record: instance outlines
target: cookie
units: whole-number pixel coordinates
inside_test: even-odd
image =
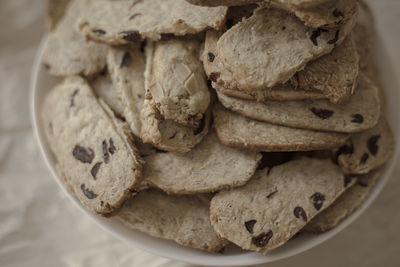
[[[259,170],[245,186],[222,191],[216,194],[211,200],[210,213],[211,223],[218,234],[246,250],[256,251],[263,254],[284,244],[319,213],[329,206],[337,198],[355,181],[345,184],[345,176],[337,165],[328,159],[301,158],[269,169]]]
[[[322,92],[333,103],[338,104],[342,103],[353,94],[357,85],[359,70],[359,56],[357,50],[357,48],[352,35],[349,35],[344,41],[329,54],[307,64],[304,70],[297,73],[292,79],[296,85],[305,90],[317,90]]]
[[[307,27],[298,19],[292,16],[288,16],[287,12],[262,6],[254,11],[253,15],[249,18],[243,20],[224,33],[217,43],[217,52],[224,67],[231,71],[234,79],[238,84],[241,89],[249,91],[259,90],[272,87],[277,84],[284,83],[290,79],[296,72],[302,70],[307,63],[332,51],[334,47],[340,44],[351,31],[355,22],[355,17],[337,29],[314,29]],[[268,47],[268,53],[264,52]]]
[[[211,7],[220,6],[239,6],[251,4],[263,1],[261,0],[185,0],[188,2],[194,5],[205,6],[213,6]]]
[[[356,16],[357,12],[357,4],[358,0],[332,0],[322,4],[311,7],[305,8],[297,7],[291,4],[284,1],[276,0],[272,0],[272,6],[283,9],[297,16],[301,20],[303,21],[306,26],[313,28],[336,28],[340,25],[347,23],[350,19]]]
[[[243,99],[260,101],[271,100],[281,101],[302,100],[310,100],[325,99],[325,96],[319,91],[314,90],[310,90],[306,91],[301,89],[296,89],[288,83],[279,86],[275,86],[274,89],[269,90],[265,90],[250,92],[241,91],[233,89],[225,88],[215,83],[212,83],[213,88],[218,92],[228,96]]]
[[[210,103],[210,95],[201,61],[198,56],[199,55],[200,43],[195,40],[173,39],[168,41],[158,42],[146,49],[146,55],[148,64],[146,74],[146,87],[150,92],[155,106],[163,117],[168,120],[172,120],[178,123],[189,126],[198,127]]]
[[[255,151],[278,152],[287,151],[304,151],[319,150],[338,147],[345,143],[349,136],[345,134],[319,132],[308,130],[298,129],[275,125],[268,123],[249,119],[219,106],[216,106],[213,111],[215,128],[219,139],[224,145],[230,146],[235,148],[244,149]]]
[[[141,50],[139,45],[130,45],[132,46],[120,47],[111,47],[108,52],[107,59],[107,63],[114,86],[121,100],[123,109],[123,114],[132,131],[136,136],[140,136],[141,124],[140,113],[145,97],[144,77],[145,65],[145,59],[144,54]]]
[[[369,129],[376,125],[379,119],[381,102],[378,90],[376,86],[371,83],[365,75],[361,75],[355,94],[341,105],[333,104],[329,100],[301,101],[270,101],[258,102],[229,97],[218,92],[219,101],[227,108],[244,116],[257,120],[263,121],[274,124],[297,128],[308,129],[323,131],[348,133],[357,132]]]
[[[51,75],[60,76],[67,76],[78,75],[89,76],[102,71],[106,64],[106,58],[107,48],[105,45],[85,40],[84,38],[75,27],[76,21],[84,5],[84,1],[72,0],[68,7],[65,15],[49,35],[43,56],[43,63]]]
[[[47,12],[46,23],[47,31],[50,31],[49,32],[53,30],[64,15],[68,5],[70,2],[70,0],[47,0]]]
[[[376,183],[382,176],[383,170],[377,170],[373,172],[363,176],[357,177],[357,182],[350,188],[345,192],[330,206],[311,220],[302,230],[302,231],[314,233],[320,233],[328,231],[334,228],[342,221],[355,212],[364,202],[370,193]]]
[[[225,23],[227,7],[201,7],[193,5],[183,0],[153,0],[139,1],[141,0],[129,1],[95,0],[86,0],[90,3],[83,13],[85,14],[80,21],[79,26],[82,33],[90,39],[114,45],[143,41],[145,39],[156,41],[167,38],[171,35],[180,36],[199,33],[209,28],[219,29]]]
[[[106,105],[98,101],[86,81],[78,76],[74,76],[66,79],[46,96],[42,109],[42,115],[45,132],[51,148],[65,176],[64,180],[79,200],[89,211],[100,214],[108,214],[119,208],[124,201],[131,196],[131,191],[136,189],[139,184],[142,173],[142,161],[131,141],[131,136],[128,132],[128,128],[113,116],[112,111],[108,109]]]
[[[140,136],[144,143],[151,143],[151,144],[161,150],[173,152],[182,152],[180,153],[188,152],[201,142],[205,135],[207,134],[211,116],[210,111],[206,112],[198,128],[183,125],[171,120],[167,120],[162,117],[152,101],[153,100],[145,99],[140,115],[142,126]]]
[[[205,47],[203,54],[203,63],[205,71],[209,78],[216,80],[211,84],[216,90],[226,95],[246,99],[251,99],[260,101],[267,100],[279,100],[281,101],[288,100],[319,99],[328,98],[334,103],[338,103],[342,102],[352,94],[356,85],[359,72],[359,59],[353,38],[350,35],[341,45],[334,49],[332,53],[321,57],[307,64],[304,70],[297,73],[291,78],[291,82],[286,84],[274,86],[273,89],[248,92],[240,90],[237,83],[233,80],[232,73],[225,69],[221,63],[216,52],[216,44],[221,33],[213,31],[206,32]]]
[[[152,236],[172,240],[182,245],[213,252],[217,252],[225,246],[227,242],[218,236],[212,228],[209,217],[209,213],[210,197],[206,195],[192,195],[188,196],[168,195],[159,191],[153,190],[146,190],[138,193],[136,197],[130,200],[116,213],[116,217],[130,227],[147,233]]]
[[[342,147],[337,152],[337,161],[345,173],[354,174],[365,174],[382,166],[387,161],[388,161],[393,153],[394,147],[394,137],[389,125],[385,118],[381,118],[378,124],[374,127],[366,131],[353,135],[349,141],[349,143]]]
[[[122,117],[124,112],[122,102],[112,81],[107,69],[105,71],[97,76],[90,82],[90,86],[91,86],[94,92],[97,97],[102,99],[113,111],[116,115]]]
[[[268,90],[263,89],[261,90],[248,92],[248,91],[241,90],[239,86],[233,78],[232,73],[223,66],[216,51],[217,42],[222,33],[223,32],[211,31],[207,31],[206,34],[204,50],[202,56],[204,69],[208,77],[212,82],[212,87],[217,90],[217,91],[229,96],[246,99],[262,101],[267,99],[270,100],[291,100],[314,99],[326,98],[320,91],[312,90],[297,90],[289,83],[282,85],[278,85]]]
[[[216,135],[214,132],[210,132],[201,143],[188,153],[156,153],[144,158],[146,163],[143,170],[144,181],[151,186],[156,187],[170,194],[189,194],[213,192],[226,188],[241,186],[247,182],[253,175],[262,157],[260,153],[237,150],[220,144]]]

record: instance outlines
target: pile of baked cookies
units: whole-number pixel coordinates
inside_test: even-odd
[[[69,191],[91,212],[120,219],[129,226],[154,236],[173,240],[182,245],[217,252],[231,242],[244,249],[265,253],[282,245],[300,232],[318,233],[330,230],[361,206],[382,172],[382,167],[392,154],[394,142],[390,128],[384,116],[384,98],[372,57],[373,18],[365,3],[354,0],[161,0],[54,0],[49,2],[48,22],[49,36],[43,59],[43,65],[51,75],[63,78],[47,95],[42,106],[43,125],[50,146],[56,158],[59,174]]]

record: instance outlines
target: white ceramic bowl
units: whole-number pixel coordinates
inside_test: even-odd
[[[201,265],[226,266],[237,266],[257,264],[270,262],[289,257],[307,250],[327,240],[341,231],[362,214],[378,195],[388,180],[399,155],[400,125],[397,117],[400,112],[400,88],[393,70],[390,58],[384,45],[379,37],[374,50],[376,52],[375,57],[381,71],[381,76],[386,92],[390,96],[387,100],[387,116],[397,140],[394,156],[386,167],[384,176],[373,190],[364,205],[334,229],[324,234],[314,235],[305,233],[281,247],[264,256],[251,252],[243,251],[233,246],[227,249],[224,254],[213,254],[181,246],[171,241],[155,238],[135,230],[131,230],[115,219],[109,219],[94,215],[84,209],[78,200],[67,192],[63,184],[55,171],[55,160],[45,140],[40,117],[40,109],[43,98],[48,91],[57,83],[57,79],[48,75],[41,62],[46,38],[43,38],[37,54],[32,73],[30,93],[31,117],[36,138],[46,163],[57,183],[82,212],[91,218],[104,229],[116,237],[144,250],[157,255],[175,260]]]

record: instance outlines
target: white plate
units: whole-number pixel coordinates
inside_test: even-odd
[[[239,266],[266,263],[289,257],[305,251],[327,240],[341,231],[362,214],[378,195],[388,180],[399,155],[399,141],[396,146],[394,156],[386,167],[384,176],[373,190],[363,206],[331,231],[318,235],[314,235],[305,233],[281,247],[264,256],[251,252],[246,252],[234,247],[228,248],[224,254],[213,254],[181,246],[171,241],[155,238],[135,230],[131,230],[118,221],[94,215],[85,210],[78,200],[67,192],[65,187],[55,172],[55,160],[45,140],[40,117],[40,108],[44,95],[59,81],[53,77],[49,76],[41,63],[43,49],[47,39],[43,38],[36,57],[32,72],[30,94],[31,116],[35,136],[47,165],[58,184],[74,203],[82,210],[85,215],[91,217],[98,225],[118,238],[148,252],[164,257],[193,264],[213,266]],[[388,119],[391,125],[397,141],[400,140],[400,124],[396,116],[400,113],[400,95],[399,86],[389,56],[381,38],[379,38],[375,48],[375,57],[381,72],[381,76],[386,92],[391,97],[387,99],[387,107]]]

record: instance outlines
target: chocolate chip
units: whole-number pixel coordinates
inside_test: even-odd
[[[322,194],[318,192],[314,193],[310,198],[313,200],[313,204],[316,210],[320,210],[323,205],[323,203],[325,200],[325,196]]]
[[[245,228],[246,228],[248,232],[252,234],[253,232],[253,230],[255,223],[258,221],[254,220],[248,220],[250,221],[246,221],[245,224]]]
[[[334,39],[329,40],[327,43],[330,44],[336,44],[337,40],[338,42],[339,36],[339,32],[341,31],[337,30],[335,34],[335,35]]]
[[[91,164],[93,160],[95,155],[94,151],[90,148],[87,149],[81,146],[77,145],[74,148],[72,153],[75,158],[80,161],[84,163],[88,163]]]
[[[209,62],[213,62],[215,58],[215,55],[213,53],[209,52],[208,55],[208,60]]]
[[[354,177],[353,177],[349,175],[345,175],[344,178],[344,187],[347,187],[350,182],[351,182]]]
[[[364,119],[362,115],[360,114],[354,114],[352,115],[353,119],[350,121],[356,123],[361,123],[359,124],[363,123]]]
[[[136,13],[132,15],[129,19],[130,20],[132,20],[136,17],[143,14],[140,13]]]
[[[369,157],[369,154],[368,153],[364,153],[361,158],[360,161],[360,163],[358,164],[362,165],[366,163]]]
[[[106,33],[107,32],[101,29],[95,29],[93,30],[92,31],[92,32],[97,34],[98,35],[105,35]]]
[[[321,34],[323,32],[327,32],[327,30],[321,28],[317,28],[317,29],[313,31],[311,36],[310,38],[314,45],[317,46],[318,46],[318,42],[317,39]]]
[[[114,145],[113,140],[111,137],[109,140],[109,147],[108,151],[112,154],[114,154],[116,150],[115,146]]]
[[[312,112],[317,116],[322,119],[324,120],[327,119],[332,116],[334,112],[330,110],[324,109],[318,109],[314,107],[313,107],[309,110]]]
[[[91,174],[95,181],[97,178],[96,176],[99,170],[102,163],[103,162],[97,162],[92,168],[90,172],[91,172]]]
[[[357,184],[358,185],[362,187],[368,187],[368,184],[364,182],[360,181],[358,181]]]
[[[102,143],[102,150],[105,164],[106,162],[106,165],[109,161],[109,159],[108,146],[106,141],[105,139]]]
[[[83,185],[82,183],[80,187],[84,195],[89,199],[93,199],[97,197],[98,195],[91,191],[86,188],[84,184]]]
[[[307,222],[307,216],[305,210],[301,207],[297,206],[299,207],[295,207],[294,211],[294,215],[296,218],[300,218],[300,217],[305,221]]]
[[[70,97],[70,107],[73,107],[74,105],[74,99],[77,94],[78,94],[79,90],[80,89],[75,89],[71,96]]]
[[[336,8],[332,13],[334,17],[339,18],[340,17],[344,17],[343,13]]]
[[[278,190],[276,190],[272,192],[267,195],[267,198],[270,198],[278,192]]]
[[[225,247],[223,247],[216,253],[223,254],[224,254],[225,251]]]
[[[266,233],[264,232],[252,238],[252,242],[255,246],[260,247],[265,247],[268,243],[271,238],[272,238],[273,234],[273,233],[270,229],[270,231]]]
[[[286,26],[284,26],[280,29],[282,29],[282,31],[286,30]]]
[[[132,59],[130,54],[127,50],[124,55],[121,62],[120,67],[121,68],[125,67],[129,67],[131,65],[132,61]]]
[[[378,151],[379,147],[378,147],[377,143],[379,140],[381,136],[382,135],[377,135],[370,137],[367,142],[368,149],[370,153],[374,156],[378,153]]]
[[[210,80],[214,82],[217,82],[218,78],[219,80],[220,74],[219,72],[212,72],[209,77]]]
[[[142,41],[142,37],[140,33],[136,30],[132,30],[128,31],[123,31],[119,33],[123,35],[122,38],[125,40],[131,42],[140,42]]]

